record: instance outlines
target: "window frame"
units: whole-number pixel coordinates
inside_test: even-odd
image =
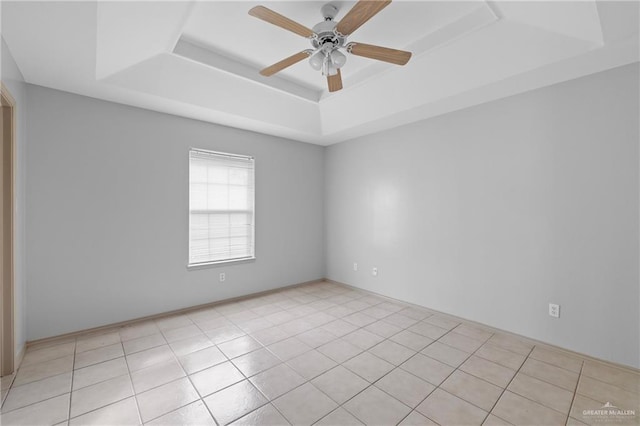
[[[192,147],[191,147],[188,150],[188,176],[187,181],[188,193],[187,212],[188,210],[187,248],[188,252],[187,257],[187,269],[195,269],[233,263],[238,263],[254,261],[256,258],[256,245],[255,218],[256,214],[255,195],[255,174],[256,170],[255,157],[247,155],[237,154]],[[252,203],[253,211],[248,210],[245,212],[251,212],[252,244],[253,246],[252,255],[239,258],[233,258],[210,261],[192,263],[191,260],[191,152],[197,152],[214,155],[249,160],[252,164],[252,173],[253,185]]]

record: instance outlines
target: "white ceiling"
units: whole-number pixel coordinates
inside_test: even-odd
[[[260,3],[309,27],[321,21],[320,8],[325,2],[309,1],[256,2],[244,1],[43,2],[2,2],[2,34],[26,80],[34,84],[192,118],[323,145],[329,144],[630,63],[639,61],[639,2],[541,1],[395,1],[348,38],[356,41],[413,51],[413,57],[406,66],[400,67],[349,55],[343,71],[344,90],[329,94],[325,88],[326,80],[303,61],[270,78],[259,76],[260,69],[311,46],[308,40],[247,15],[248,9]],[[338,21],[355,2],[333,1],[339,8]]]

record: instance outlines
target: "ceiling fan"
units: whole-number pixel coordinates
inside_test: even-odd
[[[404,51],[356,42],[347,42],[347,37],[392,2],[389,0],[359,0],[349,12],[339,21],[334,21],[339,9],[333,4],[326,4],[320,9],[324,20],[310,29],[286,17],[263,6],[257,6],[248,11],[250,15],[309,39],[314,49],[304,50],[280,61],[260,71],[261,75],[268,77],[307,58],[312,68],[321,72],[327,79],[329,92],[333,92],[343,89],[340,69],[345,65],[347,59],[342,50],[354,55],[382,61],[399,65],[405,65],[411,57],[411,52]]]

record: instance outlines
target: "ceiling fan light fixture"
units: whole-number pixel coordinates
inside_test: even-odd
[[[324,61],[322,67],[322,75],[327,76],[329,75],[329,71],[330,61],[328,56],[325,56]]]
[[[327,55],[323,64],[322,69],[322,75],[329,77],[330,76],[335,76],[338,72],[338,67],[335,66],[332,62],[329,55]]]
[[[340,68],[345,65],[347,58],[343,53],[336,49],[330,53],[331,62],[336,68]]]
[[[309,61],[310,64],[313,69],[317,71],[321,70],[323,66],[323,64],[325,60],[325,56],[324,54],[321,50],[317,50],[315,53],[310,56]]]

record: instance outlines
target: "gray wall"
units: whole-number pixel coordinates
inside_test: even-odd
[[[29,124],[27,207],[28,300],[29,304],[28,339],[32,340],[320,278],[324,276],[323,236],[323,147],[316,146],[157,113],[29,85],[27,89]],[[188,238],[188,147],[252,155],[256,158],[256,261],[187,271]],[[226,282],[218,283],[219,272],[226,272]]]
[[[29,317],[27,338],[31,340],[319,278],[323,276],[617,362],[639,367],[639,229],[638,68],[635,64],[324,148],[114,104],[34,86],[26,86],[29,130],[26,209]],[[187,151],[189,146],[255,155],[257,171],[257,261],[221,267],[187,271]],[[563,305],[560,320],[546,314],[549,301]],[[25,146],[23,129],[19,152],[21,174],[25,170],[20,151]],[[226,283],[218,283],[218,272],[227,272]],[[380,269],[377,277],[370,276],[373,265]]]
[[[25,273],[26,269],[25,236],[25,212],[26,140],[26,85],[23,77],[3,38],[0,46],[1,63],[0,78],[7,88],[16,102],[15,119],[15,128],[16,132],[15,139],[16,149],[15,192],[14,241],[14,252],[15,258],[14,281],[15,292],[14,297],[14,328],[15,350],[17,355],[21,352],[27,339],[26,328],[26,278]]]
[[[634,64],[328,147],[325,160],[326,250],[328,278],[470,319],[615,362],[640,367],[639,342],[639,146],[638,64]],[[561,303],[561,319],[553,319],[547,315],[548,302]],[[370,275],[373,265],[380,269],[377,278]],[[359,262],[359,272],[353,272],[353,262]]]

